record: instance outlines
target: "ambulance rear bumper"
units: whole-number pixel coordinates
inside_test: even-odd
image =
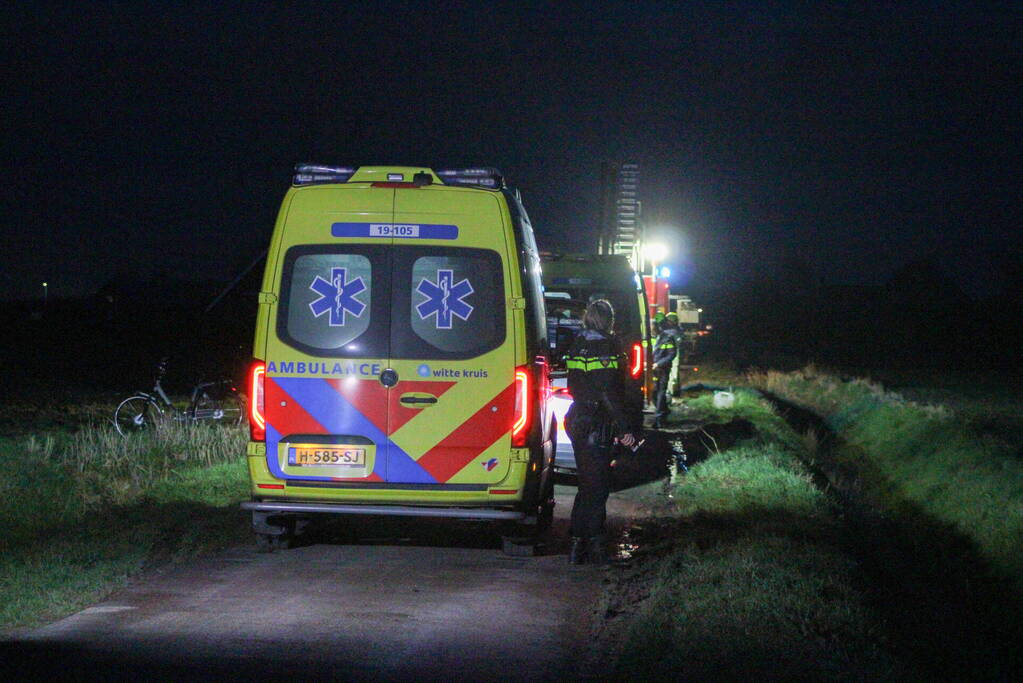
[[[241,509],[245,510],[268,513],[352,514],[365,515],[448,518],[486,520],[523,520],[526,515],[521,511],[486,508],[460,508],[417,506],[343,504],[272,502],[245,501],[241,503]]]

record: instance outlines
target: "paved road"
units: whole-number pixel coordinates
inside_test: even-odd
[[[575,488],[559,486],[555,532],[547,554],[533,558],[505,557],[494,539],[492,526],[354,518],[321,530],[301,547],[266,555],[245,547],[145,578],[97,605],[3,645],[0,661],[20,662],[24,671],[41,666],[60,677],[97,676],[120,678],[163,676],[197,679],[302,677],[350,680],[553,680],[571,678],[586,647],[601,586],[601,569],[568,567],[564,551],[565,526]]]
[[[484,524],[386,518],[340,518],[309,532],[299,547],[267,555],[256,553],[254,543],[200,561],[147,576],[104,601],[67,618],[0,643],[0,672],[66,679],[130,680],[164,678],[195,680],[327,679],[344,680],[563,680],[577,678],[592,641],[605,575],[601,568],[568,566],[566,559],[568,517],[576,488],[559,484],[554,525],[548,545],[540,557],[516,558],[503,555],[495,528]],[[664,476],[662,455],[628,459],[616,469],[617,492],[609,500],[609,527],[616,529],[650,512],[632,493],[638,485]],[[663,442],[653,452],[666,452]]]

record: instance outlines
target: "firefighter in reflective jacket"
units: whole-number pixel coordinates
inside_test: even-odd
[[[618,340],[612,332],[614,313],[611,304],[605,300],[598,300],[589,304],[583,317],[584,329],[577,335],[567,356],[568,387],[574,401],[565,418],[566,430],[573,445],[578,475],[578,487],[571,515],[571,540],[569,560],[572,564],[590,563],[603,565],[607,560],[604,544],[605,505],[610,491],[612,448],[615,440],[629,448],[639,443],[642,425],[642,397],[637,387],[627,380],[627,363]]]
[[[659,428],[667,418],[669,414],[669,405],[667,393],[674,361],[677,355],[678,339],[677,324],[673,325],[670,318],[666,318],[663,323],[654,345],[653,358],[653,372],[655,376],[654,395],[654,401],[656,413],[654,427]]]

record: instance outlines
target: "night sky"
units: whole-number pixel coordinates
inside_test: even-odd
[[[295,161],[362,164],[494,165],[521,191],[543,248],[590,250],[595,240],[600,161],[633,160],[641,164],[645,219],[672,242],[675,290],[717,286],[800,259],[828,282],[879,284],[916,257],[934,258],[971,294],[997,294],[1002,268],[1021,251],[1021,90],[1023,86],[1023,12],[1018,4],[899,3],[893,7],[807,3],[618,3],[601,7],[568,3],[330,3],[273,5],[223,2],[214,5],[109,3],[32,4],[3,10],[4,126],[2,297],[40,297],[42,280],[50,282],[50,296],[88,295],[113,277],[128,281],[174,276],[229,279],[264,249]]]

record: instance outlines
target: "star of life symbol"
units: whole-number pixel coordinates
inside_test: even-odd
[[[361,316],[366,306],[363,302],[354,297],[367,288],[361,276],[348,281],[346,268],[331,268],[331,280],[328,281],[317,275],[309,288],[320,295],[318,299],[308,304],[315,318],[329,312],[329,326],[345,326],[346,312],[357,318]]]
[[[452,329],[452,316],[456,316],[464,321],[468,320],[474,309],[472,305],[465,302],[464,298],[473,293],[474,290],[467,278],[453,284],[453,271],[449,269],[438,269],[436,284],[424,277],[420,282],[416,291],[426,296],[427,300],[417,305],[416,309],[421,319],[425,320],[431,316],[435,316],[435,324],[437,329]]]

